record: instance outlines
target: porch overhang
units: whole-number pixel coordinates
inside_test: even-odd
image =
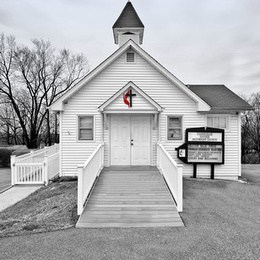
[[[100,106],[99,105],[98,111],[105,114],[116,114],[120,113],[131,114],[135,113],[136,114],[157,114],[163,111],[163,107],[162,107],[153,99],[146,93],[142,90],[135,84],[131,81],[128,82],[128,83],[108,99]],[[139,97],[139,102],[142,102],[142,106],[136,106],[130,107],[124,104],[123,96],[124,94],[128,89],[130,89],[134,91]]]

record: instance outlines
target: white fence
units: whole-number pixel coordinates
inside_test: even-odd
[[[169,188],[176,202],[177,206],[177,210],[182,213],[183,207],[183,178],[182,173],[183,165],[179,164],[176,163],[165,149],[161,144],[157,144],[157,166],[158,168],[161,172],[164,177]]]
[[[25,154],[20,156],[11,156],[12,185],[19,184],[43,184],[47,185],[49,180],[59,173],[59,156],[60,154],[59,149],[59,145],[55,143],[55,145],[38,150],[30,152],[29,154]]]
[[[78,168],[78,215],[79,215],[83,212],[84,204],[91,191],[97,177],[100,173],[103,168],[104,160],[103,161],[104,155],[104,144],[100,144],[89,158],[84,165],[79,165]]]

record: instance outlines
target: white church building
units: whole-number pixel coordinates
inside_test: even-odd
[[[102,147],[101,157],[102,167],[121,166],[159,166],[159,150],[163,149],[176,165],[182,164],[182,173],[184,177],[193,176],[195,166],[191,163],[183,163],[179,158],[177,148],[187,141],[186,130],[196,128],[200,129],[210,127],[224,130],[223,150],[224,162],[214,164],[214,178],[237,180],[241,173],[241,112],[252,107],[224,85],[186,85],[159,63],[142,48],[144,33],[144,26],[129,0],[113,27],[114,42],[120,47],[97,67],[86,75],[83,79],[61,97],[51,106],[51,110],[60,113],[60,176],[77,176],[79,166],[91,160],[96,150]],[[197,177],[210,178],[212,160],[210,164],[198,163],[196,167]]]

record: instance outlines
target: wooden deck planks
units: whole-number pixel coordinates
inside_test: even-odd
[[[163,179],[159,172],[156,168],[152,167],[147,168],[143,167],[140,168],[136,167],[132,168],[126,167],[115,167],[103,170],[82,214],[76,226],[89,228],[108,227],[145,227],[184,226],[173,200]]]

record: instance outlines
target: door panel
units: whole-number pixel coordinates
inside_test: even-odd
[[[150,132],[150,116],[112,116],[111,119],[111,165],[150,165],[150,149],[151,145]]]
[[[132,117],[131,124],[131,137],[133,145],[131,147],[131,165],[150,165],[150,118],[148,117]]]
[[[130,138],[129,140],[130,132],[130,117],[111,117],[111,165],[130,165]]]

